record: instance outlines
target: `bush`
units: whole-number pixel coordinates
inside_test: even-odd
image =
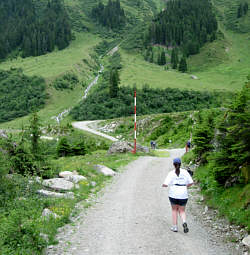
[[[52,84],[53,87],[57,90],[61,90],[68,89],[73,90],[76,86],[79,81],[78,76],[73,73],[66,73],[61,77],[56,79]]]

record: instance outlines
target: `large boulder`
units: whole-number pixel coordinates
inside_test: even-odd
[[[249,248],[250,248],[250,235],[249,235],[245,237],[242,241],[243,244]]]
[[[42,184],[45,186],[50,188],[54,190],[61,191],[66,191],[71,190],[73,189],[75,185],[71,182],[66,180],[63,178],[54,178],[52,179],[44,180]]]
[[[111,169],[105,166],[101,165],[95,165],[94,168],[95,166],[95,170],[96,170],[100,173],[101,173],[106,176],[113,176],[117,173],[115,172]]]
[[[126,141],[116,141],[118,142],[114,142],[110,147],[108,151],[109,154],[118,153],[123,153],[132,152],[134,148],[134,144]],[[149,148],[145,146],[143,146],[139,144],[137,144],[137,148],[136,150],[141,152],[148,153],[149,153]]]
[[[131,143],[124,141],[116,141],[118,142],[114,142],[110,147],[108,151],[109,154],[118,153],[122,153],[131,152],[133,150],[133,146],[132,148]]]

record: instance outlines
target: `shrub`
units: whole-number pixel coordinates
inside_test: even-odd
[[[47,95],[45,91],[46,86],[43,78],[34,76],[30,77],[24,75],[21,69],[12,69],[9,71],[0,71],[0,123],[3,122],[12,120],[16,118],[24,116],[32,112],[32,111],[41,109],[44,106]]]
[[[73,90],[79,81],[79,80],[76,74],[72,73],[66,73],[61,77],[56,79],[52,84],[53,87],[57,90],[61,90],[68,89]]]

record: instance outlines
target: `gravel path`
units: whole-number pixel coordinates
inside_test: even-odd
[[[188,208],[188,222],[190,229],[189,234],[184,234],[179,222],[179,233],[174,233],[170,231],[171,221],[171,211],[166,188],[162,188],[161,185],[166,175],[172,168],[172,161],[173,157],[180,156],[184,153],[183,149],[170,150],[171,158],[142,157],[131,163],[118,175],[113,179],[112,184],[108,185],[99,196],[95,204],[88,209],[81,212],[74,224],[74,226],[68,225],[62,229],[58,235],[59,244],[56,246],[51,246],[47,251],[47,255],[126,255],[130,254],[155,255],[179,254],[186,255],[229,255],[239,254],[220,241],[215,243],[210,240],[215,239],[210,233],[196,218]]]

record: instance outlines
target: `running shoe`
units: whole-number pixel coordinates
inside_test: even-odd
[[[177,226],[173,226],[169,229],[171,229],[171,231],[176,232],[178,232],[178,230]]]
[[[184,233],[188,233],[189,231],[188,226],[187,228],[187,223],[186,222],[184,223],[183,224]]]

